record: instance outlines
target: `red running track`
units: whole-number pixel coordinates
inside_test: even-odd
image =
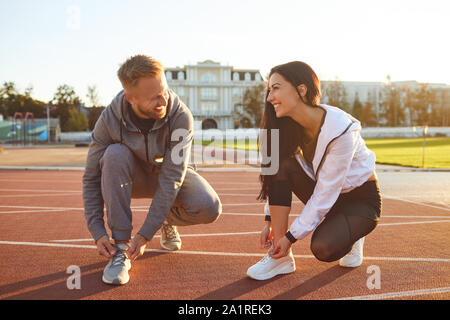
[[[258,247],[258,234],[263,225],[263,204],[256,200],[259,186],[257,172],[200,172],[218,192],[223,204],[223,213],[214,224],[179,227],[183,243],[182,249],[174,254],[160,249],[158,233],[147,247],[147,252],[133,263],[130,282],[124,286],[112,286],[102,283],[101,276],[107,260],[98,255],[85,224],[81,191],[82,171],[40,171],[0,170],[0,299],[169,299],[173,300],[246,299],[329,299],[352,298],[375,299],[450,299],[450,209],[386,198],[383,202],[383,215],[379,225],[365,240],[364,263],[359,268],[349,269],[340,267],[337,262],[325,263],[315,259],[309,249],[310,236],[292,245],[298,268],[295,273],[264,281],[252,280],[246,276],[246,269],[257,261],[266,253]],[[145,218],[151,199],[132,200],[134,231],[138,230]],[[69,290],[67,284],[70,274],[66,272],[69,266],[77,266],[81,269],[80,289]],[[300,212],[303,205],[297,200],[293,207],[291,221]],[[375,275],[379,280],[380,288],[373,288]]]

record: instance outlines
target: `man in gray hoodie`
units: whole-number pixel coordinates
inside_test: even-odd
[[[95,126],[83,176],[83,195],[85,212],[88,228],[96,243],[99,253],[111,259],[104,270],[102,281],[111,284],[126,284],[129,280],[128,272],[131,267],[131,261],[143,254],[147,243],[151,240],[156,232],[161,228],[161,246],[168,250],[178,250],[182,244],[176,226],[210,223],[216,220],[221,213],[222,207],[219,197],[206,180],[196,173],[188,163],[190,158],[193,135],[193,118],[190,111],[174,92],[169,90],[162,65],[156,59],[143,55],[138,55],[128,59],[119,69],[118,75],[124,90],[119,93],[102,113]],[[137,234],[132,239],[132,212],[130,206],[131,198],[153,198],[147,217]],[[112,234],[112,244],[105,228],[103,207],[106,207],[108,226]]]

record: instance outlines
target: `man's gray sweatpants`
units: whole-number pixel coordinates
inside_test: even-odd
[[[102,172],[101,181],[102,193],[106,208],[108,225],[112,233],[112,238],[116,240],[130,240],[132,231],[132,212],[130,206],[132,198],[152,198],[158,185],[158,172],[152,172],[152,167],[139,159],[123,144],[113,144],[108,146],[100,162]],[[217,219],[223,209],[218,195],[205,179],[195,172],[192,167],[188,167],[184,181],[166,220],[169,224],[179,226],[212,223]]]

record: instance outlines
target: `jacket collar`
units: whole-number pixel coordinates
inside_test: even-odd
[[[319,105],[325,112],[325,118],[319,133],[315,152],[313,160],[313,170],[316,175],[325,155],[328,145],[334,140],[349,130],[357,130],[360,125],[359,121],[349,114],[338,108],[323,104]]]

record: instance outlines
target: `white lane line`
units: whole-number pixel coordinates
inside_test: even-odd
[[[410,200],[405,199],[398,197],[392,196],[388,196],[384,195],[383,198],[392,199],[397,200],[414,204],[429,207],[439,209],[446,211],[450,211],[450,208],[446,208],[429,204],[424,203]]]
[[[64,209],[46,209],[44,210],[34,210],[16,211],[0,211],[0,214],[5,214],[28,213],[37,213],[42,212],[46,213],[51,212],[55,212],[68,211]]]
[[[76,193],[80,193],[83,191],[75,190],[59,190],[61,189],[56,190],[52,190],[48,189],[46,190],[38,189],[40,190],[32,189],[0,189],[0,191],[11,192],[48,192],[63,193],[67,193],[71,192]]]
[[[394,292],[379,294],[369,295],[363,296],[347,297],[343,298],[331,299],[329,300],[377,300],[397,298],[417,296],[423,295],[438,294],[446,293],[450,292],[450,287],[443,287],[441,288],[423,289],[417,290]]]
[[[260,186],[260,183],[256,182],[222,182],[224,181],[220,182],[219,181],[215,182],[210,182],[211,185],[221,184],[230,185],[255,185]]]
[[[232,191],[247,190],[251,190],[256,192],[259,193],[259,188],[216,188],[213,190],[218,191]]]
[[[29,242],[6,241],[5,241],[0,241],[0,244],[11,245],[20,245],[37,246],[56,247],[77,248],[85,248],[94,249],[98,247],[94,245],[83,245],[69,244],[49,243]]]
[[[181,238],[188,237],[197,237],[218,236],[226,236],[243,235],[258,234],[262,231],[256,231],[252,232],[246,232],[226,233],[219,233],[199,234],[180,234]],[[84,239],[75,239],[55,240],[48,240],[51,242],[78,242],[95,241],[91,238],[88,238]],[[160,235],[156,235],[152,238],[159,238],[162,236]]]
[[[0,213],[23,213],[46,212],[48,210],[52,212],[63,211],[72,211],[70,210],[83,211],[85,208],[51,207],[29,206],[8,206],[0,205],[0,208],[26,209],[38,209],[36,210],[12,211],[0,211]],[[380,219],[387,218],[405,218],[409,219],[430,218],[437,218],[450,219],[450,216],[412,216],[382,215]],[[440,220],[436,221],[413,222],[397,223],[383,224],[378,224],[378,226],[387,225],[418,224],[425,223],[429,223],[448,222],[445,220]],[[247,216],[264,216],[264,213],[227,213],[225,212],[221,214],[224,215]],[[148,212],[149,205],[145,206],[132,206],[131,209],[135,212]],[[295,217],[301,214],[289,214]],[[246,204],[238,204],[241,205],[248,205]]]
[[[413,219],[426,218],[446,218],[450,219],[450,215],[448,216],[405,216],[387,215],[382,215],[381,218],[409,218]]]
[[[446,219],[448,220],[444,220],[426,221],[412,222],[394,223],[386,223],[378,224],[378,226],[387,226],[400,225],[404,225],[421,224],[439,223],[442,222],[450,222],[450,219]]]
[[[51,207],[33,206],[16,206],[4,205],[0,205],[0,208],[5,208],[24,209],[50,209],[67,210],[84,210],[84,208],[78,208],[60,207]]]
[[[79,196],[82,194],[80,193],[54,193],[50,194],[32,194],[28,195],[24,194],[16,195],[0,195],[1,198],[14,198],[33,197],[51,197],[70,196]]]
[[[252,197],[256,198],[257,196],[257,194],[256,193],[252,194],[254,193],[249,194],[237,193],[218,193],[219,196],[237,196]]]
[[[64,178],[65,177],[60,177],[58,176],[57,178],[53,180],[39,179],[13,179],[15,178],[8,179],[0,179],[0,181],[4,181],[12,183],[17,182],[35,182],[39,183],[46,182],[54,183],[59,181],[59,180]],[[79,183],[81,182],[81,178],[77,180],[64,180],[64,183]]]
[[[185,251],[183,250],[170,252],[166,250],[154,249],[146,249],[145,252],[157,252],[175,254],[209,255],[228,256],[261,257],[265,255],[264,253],[244,253],[222,252],[196,251]],[[9,245],[23,245],[34,246],[55,247],[78,248],[82,248],[95,249],[98,248],[94,245],[80,245],[74,244],[52,243],[30,242],[6,241],[0,241],[0,244]],[[424,258],[402,257],[365,257],[364,260],[396,261],[424,262],[450,262],[450,259],[434,258]],[[294,255],[295,258],[316,258],[312,255]]]

